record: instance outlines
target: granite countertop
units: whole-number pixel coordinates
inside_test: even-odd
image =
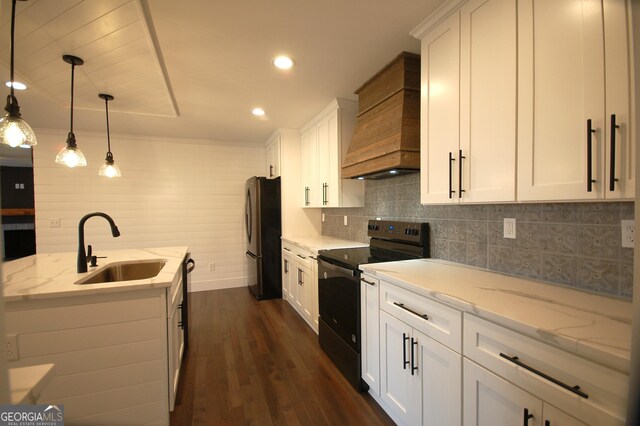
[[[165,247],[163,248],[111,250],[100,251],[99,256],[106,256],[106,259],[99,259],[99,267],[89,267],[88,273],[76,273],[77,253],[59,253],[39,254],[3,263],[4,301],[13,301],[62,297],[92,294],[98,293],[127,291],[149,288],[159,288],[171,286],[177,271],[182,267],[183,260],[189,247]],[[99,284],[87,284],[79,285],[74,283],[86,276],[105,267],[109,264],[115,262],[138,260],[153,260],[156,259],[166,260],[166,264],[157,276],[147,279]]]
[[[282,237],[283,241],[288,242],[308,251],[316,253],[320,250],[345,248],[360,247],[368,247],[370,244],[359,242],[340,239],[333,237],[321,235],[314,236],[292,236]]]
[[[54,368],[54,364],[44,364],[39,365],[11,368],[9,370],[9,377],[11,397],[11,404],[15,405],[20,404],[35,404],[40,396],[41,392],[51,379]]]
[[[440,301],[465,312],[469,312],[498,324],[624,372],[628,374],[630,366],[632,304],[628,301],[607,297],[528,279],[513,277],[448,262],[430,259],[362,265],[360,269],[379,278]]]

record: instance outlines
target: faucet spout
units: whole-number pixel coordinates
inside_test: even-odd
[[[112,218],[108,215],[101,212],[94,212],[85,215],[80,220],[78,230],[78,237],[79,243],[78,247],[77,268],[77,272],[80,273],[87,272],[87,255],[85,250],[84,233],[84,227],[85,223],[89,218],[97,216],[102,217],[108,221],[111,229],[112,237],[120,237],[120,232]]]

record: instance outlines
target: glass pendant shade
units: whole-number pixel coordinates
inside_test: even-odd
[[[0,121],[0,143],[8,145],[12,147],[21,147],[28,148],[36,145],[37,141],[36,137],[32,129],[25,121],[18,117],[14,117],[8,112]]]
[[[116,164],[105,161],[105,163],[103,164],[99,170],[99,174],[100,176],[104,176],[110,178],[117,177],[121,177],[121,173],[119,168]]]
[[[55,162],[59,164],[65,165],[71,168],[78,167],[82,167],[87,165],[86,159],[83,153],[79,149],[75,147],[71,147],[67,146],[60,151],[56,157]]]
[[[70,168],[79,167],[83,167],[87,165],[86,159],[83,153],[77,148],[76,139],[73,131],[74,93],[74,75],[75,67],[84,64],[84,61],[80,58],[70,55],[63,55],[62,60],[71,65],[71,86],[70,109],[70,131],[69,131],[66,143],[66,147],[61,150],[56,157],[55,162],[59,164],[64,165]]]

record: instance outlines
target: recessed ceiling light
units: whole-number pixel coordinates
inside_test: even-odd
[[[265,111],[261,108],[255,108],[252,110],[252,114],[256,116],[263,116],[265,115]]]
[[[396,174],[399,172],[396,170],[392,170],[388,173],[392,174]]]
[[[361,176],[361,177],[356,178],[359,180],[364,180],[364,177]]]
[[[273,61],[274,66],[275,66],[280,69],[286,70],[292,68],[294,64],[294,61],[290,58],[286,56],[277,56]]]
[[[13,88],[17,90],[24,90],[28,87],[23,83],[19,82],[15,81],[16,82],[13,82]],[[9,81],[8,81],[4,84],[8,87],[12,87],[12,83]]]

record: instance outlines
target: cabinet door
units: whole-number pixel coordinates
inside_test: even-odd
[[[546,403],[543,403],[543,426],[587,426],[586,424],[565,413],[550,405]]]
[[[280,155],[281,147],[280,136],[278,135],[273,140],[267,147],[266,151],[267,165],[266,176],[269,178],[275,178],[280,176]]]
[[[380,355],[379,310],[379,291],[380,285],[378,279],[365,274],[361,276],[361,348],[362,378],[370,387],[369,392],[380,396]]]
[[[317,172],[321,188],[320,206],[335,207],[340,206],[340,170],[338,150],[339,146],[338,133],[338,120],[337,111],[333,111],[317,123],[317,132],[318,166]]]
[[[308,175],[307,186],[309,188],[307,192],[307,207],[322,207],[322,189],[318,172],[319,161],[318,156],[318,136],[317,127],[314,125],[308,129],[306,156],[306,162],[302,165],[306,167],[307,171],[304,175]]]
[[[299,308],[300,313],[311,327],[313,323],[313,295],[312,272],[310,267],[301,265],[299,268],[300,273],[299,292],[297,304]]]
[[[542,401],[518,388],[480,366],[464,358],[464,396],[463,418],[465,426],[525,425],[541,425]],[[525,416],[533,416],[526,421]]]
[[[292,263],[290,255],[286,248],[283,248],[282,265],[282,283],[283,297],[291,303],[295,298],[292,292],[292,287],[295,283],[295,272],[296,270]]]
[[[457,192],[451,194],[449,190],[457,191],[457,167],[459,147],[459,88],[460,66],[459,55],[460,49],[459,12],[456,12],[422,39],[421,48],[421,203],[448,203],[458,199]]]
[[[516,82],[517,72],[516,51],[517,31],[516,0],[471,0],[461,9],[460,22],[460,152],[456,153],[456,169],[462,178],[456,194],[462,201],[479,202],[515,201],[516,173]]]
[[[401,321],[383,311],[380,311],[380,397],[390,410],[392,418],[404,424],[413,424],[419,416],[420,408],[416,406],[414,391],[415,374],[411,375],[411,338],[412,328]]]
[[[605,167],[605,198],[635,198],[635,151],[634,136],[636,131],[632,117],[630,84],[633,66],[629,59],[633,58],[629,43],[629,32],[630,3],[624,0],[604,0],[603,4],[605,40],[606,102],[605,132],[606,136]],[[620,127],[613,127],[612,116],[615,115],[615,124]],[[611,186],[612,176],[614,184],[612,190]]]
[[[462,391],[461,387],[462,373],[462,356],[414,329],[414,340],[418,340],[417,358],[418,372],[422,378],[414,384],[418,387],[414,392],[421,396],[422,416],[419,420],[420,424],[429,426],[450,425],[460,425],[462,420]]]
[[[605,186],[603,165],[605,123],[603,22],[601,0],[535,0],[519,0],[518,5],[518,192],[518,200],[535,200],[590,199],[601,197]],[[588,193],[588,174],[590,170],[593,178],[592,190]],[[589,145],[588,119],[593,130]],[[588,161],[589,150],[592,158]]]

